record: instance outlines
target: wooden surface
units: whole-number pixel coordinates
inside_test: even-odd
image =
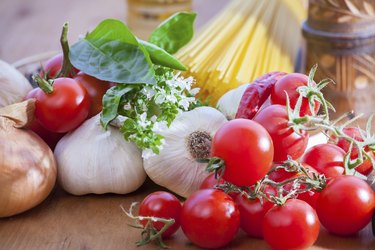
[[[128,226],[131,222],[121,210],[120,205],[128,208],[133,201],[141,201],[144,196],[153,191],[162,189],[148,180],[139,190],[134,193],[126,195],[88,195],[80,197],[69,195],[57,187],[45,202],[29,211],[19,215],[4,219],[0,219],[0,249],[12,250],[17,249],[137,249],[134,242],[138,239],[139,231]],[[59,38],[61,26],[67,19],[70,23],[70,39],[73,43],[77,37],[93,27],[101,20],[108,17],[125,19],[126,6],[123,0],[71,0],[65,1],[49,0],[0,0],[0,32],[2,40],[0,44],[0,59],[10,62],[14,62],[28,56],[48,51],[59,49]],[[347,238],[335,237],[322,230],[317,243],[312,249],[375,249],[375,238],[371,236],[371,231],[369,225],[365,230],[361,231],[359,235]],[[220,9],[227,0],[195,0],[194,9],[200,13],[197,25],[201,25]],[[250,238],[240,232],[236,238],[226,249],[269,249],[264,241]],[[180,230],[174,237],[166,242],[173,249],[199,249],[191,245]],[[155,245],[149,245],[138,249],[156,249]]]

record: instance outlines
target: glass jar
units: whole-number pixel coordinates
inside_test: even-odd
[[[192,0],[127,0],[128,7],[127,16],[127,23],[130,28],[139,38],[143,39],[147,39],[152,31],[156,27],[163,21],[173,14],[180,11],[190,11],[192,7]]]

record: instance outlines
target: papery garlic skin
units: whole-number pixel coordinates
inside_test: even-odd
[[[16,128],[16,124],[12,121],[2,116],[7,116],[3,112],[0,116],[0,217],[6,217],[18,214],[30,209],[36,206],[46,199],[54,187],[56,180],[56,163],[52,152],[48,145],[38,136],[31,131],[20,128]]]
[[[223,114],[214,108],[208,107],[199,107],[191,111],[180,113],[168,128],[158,132],[165,137],[165,144],[159,155],[153,156],[144,160],[144,167],[148,176],[156,183],[183,197],[187,197],[195,191],[198,190],[201,183],[208,174],[205,170],[207,164],[203,163],[198,163],[195,159],[210,156],[211,140],[216,132],[227,120]],[[195,152],[191,152],[189,145],[191,134],[198,135],[197,139],[202,141],[207,140],[208,149],[202,144],[201,148],[197,147]]]
[[[222,96],[219,100],[217,104],[217,109],[221,111],[226,117],[229,120],[235,119],[236,114],[242,97],[246,89],[249,85],[249,82],[229,91]]]
[[[91,193],[98,194],[109,193],[126,194],[136,190],[143,184],[146,178],[146,174],[143,168],[143,161],[141,155],[141,151],[135,145],[124,140],[123,136],[117,128],[110,126],[105,130],[100,123],[100,113],[83,123],[80,127],[64,136],[57,145],[54,153],[57,161],[58,169],[58,180],[63,189],[68,192],[75,195],[82,195]]]
[[[32,86],[24,76],[16,69],[4,61],[0,60],[0,107],[4,107],[11,104],[22,101],[28,92],[32,90]]]

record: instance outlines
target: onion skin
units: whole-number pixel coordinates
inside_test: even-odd
[[[1,113],[0,120],[0,207],[0,217],[6,217],[18,214],[30,209],[41,203],[49,194],[55,185],[57,172],[56,164],[51,150],[43,140],[31,131],[20,128],[16,128],[18,120],[12,121],[12,114],[10,120]]]

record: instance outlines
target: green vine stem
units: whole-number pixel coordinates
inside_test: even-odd
[[[57,76],[60,77],[65,77],[70,76],[74,73],[73,69],[73,65],[71,63],[69,59],[69,52],[68,33],[68,22],[65,22],[63,26],[62,33],[61,32],[60,42],[62,47],[63,53],[63,62],[62,67],[60,71]]]
[[[175,223],[175,219],[166,219],[157,217],[147,216],[136,216],[133,214],[134,210],[138,203],[137,202],[133,202],[130,207],[129,212],[125,210],[125,209],[121,204],[120,206],[124,213],[130,218],[136,222],[136,225],[129,225],[131,226],[143,230],[141,234],[142,236],[141,240],[136,242],[137,246],[145,245],[155,240],[160,247],[165,249],[169,247],[163,242],[162,235],[167,229]],[[159,231],[155,228],[153,224],[155,222],[160,222],[164,224],[161,230]],[[145,226],[140,223],[140,221],[144,221],[146,220],[147,222]]]

